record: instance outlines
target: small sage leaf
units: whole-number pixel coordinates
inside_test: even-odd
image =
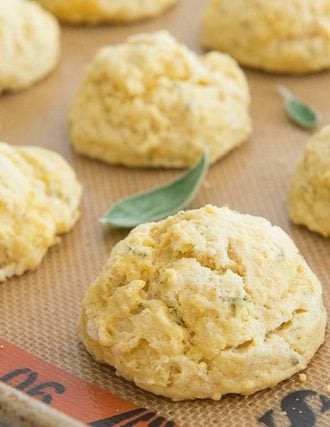
[[[310,129],[315,127],[318,123],[320,119],[320,114],[311,107],[295,98],[294,96],[288,89],[281,85],[278,85],[278,92],[281,94],[285,101],[285,106],[288,117],[295,123],[299,126],[303,128]]]
[[[115,204],[111,208],[100,221],[104,224],[111,227],[132,228],[138,225],[151,221],[156,221],[167,217],[185,208],[193,199],[197,193],[202,183],[208,168],[208,156],[205,152],[196,165],[187,172],[181,177],[166,185],[137,194],[121,200]]]

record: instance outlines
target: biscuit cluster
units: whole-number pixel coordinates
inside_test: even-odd
[[[324,340],[326,321],[321,285],[287,234],[264,219],[209,205],[196,210],[183,211],[162,221],[140,225],[114,247],[102,272],[86,293],[82,306],[80,324],[81,341],[96,360],[114,366],[119,374],[146,390],[177,400],[200,398],[219,399],[227,393],[250,394],[278,383],[305,368]],[[166,31],[132,36],[126,42],[101,48],[87,70],[70,110],[70,135],[74,149],[79,153],[108,163],[144,167],[187,167],[196,163],[204,152],[212,164],[248,139],[252,130],[249,112],[250,94],[244,73],[229,55],[217,52],[198,55],[177,41]],[[0,142],[0,282],[37,267],[50,247],[57,242],[59,235],[70,230],[78,220],[82,189],[73,170],[60,155],[39,147],[16,147]],[[330,0],[210,0],[203,22],[203,42],[206,47],[228,52],[242,64],[273,72],[306,73],[330,67]],[[0,0],[0,93],[25,88],[46,75],[55,67],[59,56],[59,27],[57,21],[42,6],[61,20],[72,23],[124,22],[156,16],[178,0],[38,0]],[[330,126],[311,139],[291,185],[289,209],[292,220],[330,238]],[[187,187],[177,186],[183,194]]]

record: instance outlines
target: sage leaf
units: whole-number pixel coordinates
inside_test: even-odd
[[[208,156],[206,151],[201,157],[197,164],[182,176],[166,185],[137,194],[121,200],[112,206],[110,210],[101,218],[100,222],[112,228],[116,227],[125,228],[132,228],[140,224],[165,218],[183,209],[193,200],[201,185],[208,169]]]
[[[314,128],[320,120],[320,114],[313,109],[313,108],[297,99],[288,89],[281,85],[278,85],[278,92],[281,94],[285,101],[286,112],[288,116],[294,123],[303,128],[308,129]]]

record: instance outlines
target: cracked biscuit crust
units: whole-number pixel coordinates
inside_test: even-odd
[[[178,0],[37,0],[40,4],[58,17],[62,21],[74,23],[93,23],[114,21],[125,22],[137,20],[157,16],[176,3]]]
[[[79,216],[79,208],[81,196],[81,188],[72,169],[60,155],[39,147],[15,147],[0,142],[0,282],[14,275],[22,275],[25,271],[35,268],[41,261],[50,246],[57,242],[57,235],[68,232],[76,222]]]
[[[330,0],[210,0],[203,19],[202,37],[204,46],[229,53],[241,63],[245,65],[277,73],[304,73],[316,71],[330,67]]]
[[[39,5],[32,1],[26,0],[0,0],[0,50],[1,54],[0,71],[0,94],[4,91],[14,91],[22,89],[41,79],[54,69],[59,59],[60,47],[60,33],[59,26],[54,17],[50,14],[42,9]]]
[[[330,126],[327,126],[313,136],[306,146],[304,156],[296,171],[291,184],[289,199],[289,213],[291,218],[294,223],[307,226],[310,230],[315,231],[326,237],[330,237]]]
[[[81,337],[88,350],[97,360],[114,366],[120,374],[144,389],[177,400],[199,398],[219,399],[226,393],[250,394],[284,380],[305,367],[324,340],[326,316],[322,300],[321,285],[300,254],[291,239],[278,227],[273,226],[265,219],[240,214],[225,208],[207,206],[198,210],[182,212],[163,221],[139,226],[114,248],[101,274],[88,290],[83,302],[80,326]]]
[[[214,52],[200,57],[178,42],[168,32],[159,32],[152,34],[144,34],[132,37],[122,44],[101,49],[87,71],[85,78],[74,100],[70,115],[71,139],[74,147],[79,153],[108,162],[134,166],[186,167],[195,163],[205,149],[209,151],[210,162],[214,162],[247,139],[251,132],[251,123],[248,110],[250,100],[248,87],[244,74],[229,56]]]

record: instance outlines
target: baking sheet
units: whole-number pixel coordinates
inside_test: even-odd
[[[68,109],[86,66],[98,48],[106,44],[124,41],[130,34],[167,28],[180,40],[196,51],[200,51],[200,16],[207,0],[181,0],[180,4],[160,18],[128,26],[63,27],[63,51],[60,65],[49,78],[22,93],[0,96],[0,139],[9,143],[38,145],[58,151],[72,163],[84,187],[84,194],[81,220],[72,232],[63,237],[60,244],[51,249],[38,269],[0,285],[0,335],[53,364],[58,366],[118,395],[187,426],[230,426],[253,425],[280,426],[312,426],[313,416],[317,426],[330,426],[329,396],[325,387],[330,384],[329,363],[330,357],[329,338],[319,351],[306,371],[307,382],[301,383],[297,376],[269,390],[262,391],[251,397],[227,396],[217,403],[209,400],[175,403],[143,391],[116,375],[113,369],[95,363],[79,342],[76,330],[82,296],[91,281],[95,278],[114,244],[126,235],[125,231],[104,232],[97,219],[119,198],[168,181],[178,175],[180,171],[131,169],[107,165],[78,156],[70,148],[67,124]],[[208,203],[227,205],[242,212],[263,216],[284,228],[292,237],[323,284],[326,304],[329,312],[330,264],[330,241],[299,227],[290,224],[287,213],[287,195],[290,178],[311,134],[290,124],[285,115],[282,102],[276,91],[276,84],[284,84],[298,96],[322,112],[322,125],[330,122],[330,71],[303,77],[280,77],[247,70],[252,96],[251,112],[254,124],[254,133],[249,141],[210,168],[206,184],[190,207],[198,207]],[[291,402],[298,398],[297,405]]]

